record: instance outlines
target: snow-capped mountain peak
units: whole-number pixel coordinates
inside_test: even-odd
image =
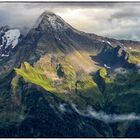
[[[1,32],[4,34],[2,35],[1,36],[0,51],[0,57],[4,57],[7,56],[5,57],[9,56],[9,52],[14,48],[17,46],[20,35],[20,30],[18,29],[10,29],[4,32]]]
[[[47,25],[47,27],[50,27],[56,30],[59,29],[63,29],[63,30],[68,28],[69,26],[70,28],[70,25],[64,21],[61,17],[57,15],[52,12],[48,11],[46,11],[42,13],[35,24],[33,28],[39,28],[37,27],[41,25],[42,26]]]

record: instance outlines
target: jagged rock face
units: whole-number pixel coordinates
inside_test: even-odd
[[[38,30],[47,31],[47,29],[48,28],[51,28],[56,31],[60,31],[60,30],[62,31],[68,28],[73,28],[68,24],[60,17],[51,12],[47,12],[47,11],[42,14],[41,15],[38,19],[34,26],[32,27],[34,28],[38,28]],[[44,27],[48,27],[46,28]]]
[[[129,55],[125,49],[120,46],[118,46],[114,48],[112,47],[104,47],[104,49],[96,56],[91,58],[96,61],[97,61],[101,64],[107,65],[113,67],[111,66],[119,67],[124,66],[128,63],[128,59]]]

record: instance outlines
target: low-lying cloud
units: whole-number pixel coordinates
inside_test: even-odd
[[[82,112],[78,110],[74,104],[72,106],[75,111],[79,114],[83,116],[93,118],[98,120],[103,121],[107,123],[112,123],[126,121],[133,121],[140,120],[140,116],[135,114],[136,113],[124,114],[118,114],[120,115],[116,114],[108,114],[102,111],[96,112],[98,111],[96,111],[91,107],[89,106],[85,112]]]

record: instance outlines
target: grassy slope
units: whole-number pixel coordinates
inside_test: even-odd
[[[36,84],[36,83],[41,86],[45,89],[51,92],[53,92],[53,88],[51,86],[51,81],[50,79],[45,77],[45,76],[41,71],[37,70],[36,70],[32,67],[26,62],[25,62],[21,65],[21,69],[16,69],[16,71],[18,74],[23,76],[26,81],[32,81],[32,83]]]
[[[82,69],[75,67],[71,64],[71,60],[70,59],[63,56],[58,57],[50,55],[46,55],[40,59],[33,67],[29,64],[26,62],[22,64],[20,69],[16,69],[17,74],[21,76],[27,81],[35,84],[40,86],[46,90],[57,95],[62,98],[65,99],[74,98],[72,99],[76,102],[81,102],[77,104],[86,104],[87,102],[83,101],[84,98],[94,105],[97,104],[101,104],[102,100],[107,97],[107,102],[112,102],[114,99],[114,103],[118,102],[119,96],[123,96],[132,92],[138,93],[139,88],[138,75],[134,78],[133,73],[130,72],[129,75],[125,74],[126,75],[117,74],[114,78],[113,74],[109,76],[107,74],[107,69],[103,68],[99,70],[99,74],[103,79],[105,83],[105,92],[106,96],[103,97],[97,85],[87,73]],[[64,77],[59,78],[57,74],[57,64],[61,64],[62,68],[64,72]],[[127,82],[123,80],[126,76],[127,78]],[[130,84],[131,86],[131,90],[128,88]],[[135,86],[132,84],[135,83]],[[77,81],[77,86],[76,84]],[[122,95],[121,94],[123,91]]]
[[[68,59],[64,57],[55,58],[51,59],[52,57],[48,56],[44,56],[44,58],[42,58],[32,67],[29,63],[25,62],[23,63],[19,69],[15,69],[17,74],[21,76],[26,80],[24,81],[30,82],[37,85],[54,94],[62,98],[70,101],[71,102],[75,101],[75,102],[80,102],[80,104],[85,104],[89,101],[85,101],[86,99],[90,99],[92,104],[95,104],[101,102],[102,96],[102,95],[97,86],[97,85],[88,74],[80,69],[76,69],[69,63],[69,59]],[[57,71],[57,65],[60,63],[64,72],[64,76],[63,77],[59,77]],[[80,98],[80,96],[85,97],[84,101]],[[78,99],[79,97],[79,101],[77,101],[77,97]]]

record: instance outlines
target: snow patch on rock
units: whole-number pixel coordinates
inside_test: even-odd
[[[17,29],[10,29],[12,30],[7,30],[9,31],[5,32],[5,34],[2,39],[2,44],[6,43],[5,48],[6,48],[11,45],[13,49],[18,43],[18,39],[20,36],[20,31]]]
[[[104,64],[104,67],[108,69],[112,68],[108,66],[109,65]]]
[[[111,45],[111,42],[107,41],[108,44]]]
[[[4,57],[8,57],[10,55],[8,54],[3,54],[0,56]]]
[[[57,29],[56,22],[55,24],[56,18],[56,16],[49,16],[48,19],[49,20],[51,24],[54,29]]]

